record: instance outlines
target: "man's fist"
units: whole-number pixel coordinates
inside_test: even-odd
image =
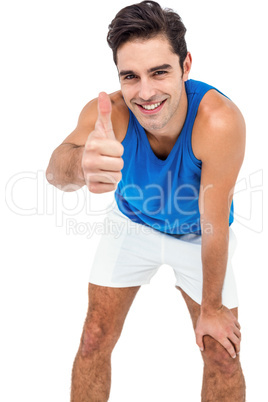
[[[101,92],[98,99],[98,117],[96,122],[94,131],[90,133],[86,143],[82,159],[82,167],[87,187],[92,193],[103,193],[115,190],[122,176],[121,171],[123,167],[123,161],[122,157],[124,149],[121,143],[115,139],[111,118],[112,106],[109,96],[105,93]]]

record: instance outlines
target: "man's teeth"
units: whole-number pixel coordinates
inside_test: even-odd
[[[149,105],[142,105],[143,108],[147,110],[153,110],[160,106],[162,102],[160,102],[155,104]]]

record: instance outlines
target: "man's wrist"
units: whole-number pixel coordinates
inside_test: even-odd
[[[201,312],[204,313],[208,313],[217,311],[221,309],[222,305],[222,301],[220,298],[219,300],[207,301],[202,301],[201,306]]]

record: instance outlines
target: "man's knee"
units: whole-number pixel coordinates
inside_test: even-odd
[[[204,336],[204,342],[205,348],[202,354],[205,366],[210,370],[214,372],[218,372],[227,376],[232,376],[239,370],[240,366],[239,358],[237,355],[236,359],[233,359],[222,345],[209,336]]]
[[[111,327],[106,329],[102,326],[96,323],[85,324],[82,335],[81,340],[81,345],[80,349],[82,357],[88,357],[97,352],[110,353],[113,349],[120,335]]]

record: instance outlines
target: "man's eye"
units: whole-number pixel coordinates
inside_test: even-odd
[[[166,71],[157,71],[156,70],[155,75],[164,75],[168,72]]]
[[[127,77],[126,75],[124,79],[127,80],[131,80],[137,77],[134,75],[127,75]]]

